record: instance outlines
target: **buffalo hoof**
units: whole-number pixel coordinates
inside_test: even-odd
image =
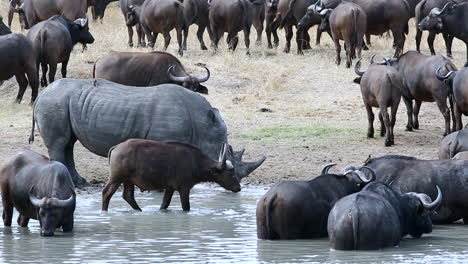
[[[146,43],[144,42],[140,43],[138,43],[137,47],[140,47],[145,48],[146,47]]]
[[[413,128],[417,130],[418,128],[419,130],[419,124],[418,123],[414,123],[413,126]]]
[[[47,81],[43,79],[42,78],[41,82],[40,82],[42,87],[46,87],[47,85]]]
[[[468,63],[467,61],[464,65],[464,67],[468,67]]]
[[[364,45],[363,48],[363,50],[367,51],[368,50],[369,50],[368,46]]]
[[[352,63],[347,61],[346,64],[346,68],[350,68],[351,64]]]
[[[406,126],[405,132],[406,131],[413,131],[413,127],[411,126]]]
[[[183,51],[184,50],[180,49],[179,48],[178,53],[180,56],[183,56]]]
[[[336,65],[340,65],[341,64],[341,60],[337,59],[335,62]]]
[[[204,44],[202,47],[201,45],[201,50],[208,50],[208,49]]]
[[[448,58],[453,59],[453,57],[451,53],[448,53],[447,56]]]
[[[262,42],[258,40],[255,42],[256,46],[261,46],[262,44]]]
[[[246,53],[247,56],[250,56],[251,54],[249,50],[247,50]]]
[[[368,133],[367,136],[367,138],[374,138],[374,137],[373,133]]]
[[[285,53],[289,53],[290,51],[290,49],[286,47],[283,49],[284,54]]]
[[[267,46],[268,49],[273,49],[273,46],[270,42]]]
[[[320,44],[320,41],[316,41],[315,44],[317,46],[321,45]]]
[[[298,50],[297,53],[297,55],[304,55],[303,51],[302,50]]]
[[[129,42],[128,45],[129,47],[133,47],[134,45],[134,44]]]
[[[392,142],[387,140],[385,142],[385,147],[391,147],[392,146]]]

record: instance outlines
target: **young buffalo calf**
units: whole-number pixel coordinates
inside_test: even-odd
[[[103,191],[102,210],[107,212],[110,199],[122,182],[124,186],[123,197],[135,210],[141,210],[134,198],[134,185],[143,190],[155,190],[166,189],[160,209],[168,209],[174,191],[178,191],[180,195],[183,211],[190,211],[189,192],[193,186],[202,182],[215,182],[226,189],[236,192],[241,190],[240,184],[234,173],[234,168],[231,162],[226,160],[227,143],[223,146],[218,161],[212,160],[195,147],[187,144],[172,142],[163,142],[141,139],[130,139],[112,148],[109,153],[110,171],[110,178]]]
[[[394,144],[393,128],[396,120],[396,115],[401,98],[401,94],[404,86],[401,76],[395,69],[382,65],[370,65],[367,71],[363,72],[359,71],[360,63],[360,59],[355,66],[355,73],[362,77],[355,78],[354,82],[360,84],[363,99],[367,112],[369,124],[367,138],[373,138],[374,134],[373,122],[374,118],[372,107],[380,108],[379,118],[381,123],[381,135],[382,137],[386,135],[385,146],[390,146]],[[386,109],[391,106],[391,116],[390,118]]]

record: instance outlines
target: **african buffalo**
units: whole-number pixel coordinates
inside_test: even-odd
[[[87,0],[87,5],[88,9],[90,7],[91,9],[92,17],[94,21],[98,20],[99,18],[102,23],[106,7],[112,2],[117,1],[119,0]]]
[[[454,157],[457,153],[461,152],[468,151],[468,129],[464,128],[464,129],[454,132],[444,137],[439,148],[438,155],[439,159],[450,159]]]
[[[130,86],[155,86],[160,84],[169,83],[178,84],[190,90],[208,95],[208,89],[200,83],[209,80],[210,74],[208,69],[204,66],[208,74],[203,77],[195,77],[188,74],[179,60],[174,56],[165,52],[152,52],[148,53],[132,52],[118,52],[106,56],[98,60],[94,65],[93,78],[102,78],[117,83]]]
[[[432,233],[432,222],[429,215],[442,203],[442,193],[437,185],[436,188],[438,193],[437,198],[434,202],[425,194],[413,192],[402,194],[395,190],[387,184],[379,182],[374,182],[366,186],[362,191],[350,195],[343,198],[337,202],[330,212],[328,219],[328,230],[331,247],[338,250],[375,250],[399,245],[400,239],[409,234],[414,237],[419,238],[423,233]]]
[[[3,21],[3,18],[0,14],[0,36],[8,34],[12,33],[11,32],[10,28],[5,25]]]
[[[363,48],[363,37],[367,30],[367,16],[363,9],[358,5],[351,2],[343,2],[334,9],[323,9],[320,13],[322,20],[320,27],[320,31],[331,31],[332,38],[334,42],[337,54],[336,60],[336,64],[339,65],[341,61],[340,54],[341,48],[339,40],[343,40],[345,44],[346,56],[347,56],[346,67],[349,68],[352,62],[352,57],[355,57],[355,53],[357,53],[357,57],[361,59],[361,52]]]
[[[213,160],[207,156],[199,149],[191,145],[175,142],[164,142],[142,139],[130,139],[109,150],[110,177],[102,193],[102,211],[107,211],[110,199],[122,183],[124,184],[123,198],[136,210],[142,211],[134,199],[134,191],[135,185],[142,190],[165,190],[164,197],[160,209],[164,210],[168,208],[175,190],[179,193],[183,211],[190,211],[189,194],[194,185],[203,182],[214,182],[226,189],[238,193],[241,189],[239,179],[235,177],[234,168],[230,162],[225,159],[229,147],[225,143],[220,152],[218,161]]]
[[[148,40],[148,44],[152,49],[154,46],[159,33],[163,34],[164,40],[164,50],[167,50],[171,39],[170,32],[174,28],[176,31],[178,46],[178,54],[183,55],[182,38],[182,31],[185,24],[183,11],[184,9],[183,4],[177,0],[153,0],[149,1],[145,1],[141,7],[141,13],[139,17],[139,22]]]
[[[467,58],[465,66],[468,66],[468,24],[467,26],[468,18],[468,3],[464,3],[456,4],[450,2],[446,3],[442,9],[436,7],[432,9],[428,15],[418,24],[420,30],[427,30],[431,31],[442,32],[448,35],[452,38],[450,41],[450,45],[451,47],[451,42],[454,36],[464,42],[467,48]]]
[[[315,238],[327,236],[327,221],[328,215],[335,202],[347,195],[357,192],[366,184],[373,180],[375,175],[371,178],[366,178],[362,170],[368,170],[373,175],[373,171],[365,167],[358,168],[352,167],[347,167],[342,175],[329,174],[328,169],[336,164],[332,164],[326,166],[322,171],[321,175],[309,181],[284,181],[274,186],[259,200],[256,211],[257,235],[259,239],[298,239]]]
[[[438,185],[444,195],[442,203],[436,214],[431,216],[433,222],[437,224],[445,224],[453,222],[463,218],[465,224],[468,224],[468,190],[466,187],[466,172],[468,165],[465,160],[420,160],[412,157],[393,155],[389,155],[376,158],[368,159],[364,164],[375,170],[377,176],[377,180],[391,185],[393,188],[402,192],[411,192],[426,193],[434,199],[436,195],[435,190]]]
[[[436,102],[439,109],[443,115],[445,120],[445,130],[444,135],[450,134],[450,110],[447,106],[447,96],[452,107],[452,100],[450,96],[450,90],[444,82],[440,81],[436,78],[435,73],[438,68],[442,67],[446,70],[455,71],[456,67],[451,61],[444,57],[439,55],[435,56],[430,56],[422,54],[416,51],[408,51],[398,58],[386,59],[379,64],[385,64],[396,68],[399,72],[404,80],[405,88],[408,89],[408,93],[403,93],[403,98],[408,107],[408,119],[407,130],[418,129],[419,125],[418,116],[422,102]],[[416,104],[413,112],[412,100],[415,100]],[[452,118],[454,118],[452,110]]]
[[[316,11],[317,4],[313,4],[315,5],[310,5],[307,9],[305,15],[298,21],[297,26],[297,30],[296,37],[301,36],[301,34],[305,37],[307,38],[307,32],[310,28],[311,27],[318,24],[317,31],[316,45],[319,45],[320,42],[321,32],[325,31],[330,34],[332,38],[331,33],[329,29],[324,30],[320,27],[322,20],[320,13]],[[302,50],[302,46],[304,45],[298,45],[298,52],[299,54],[303,54]],[[308,45],[307,43],[306,46]]]
[[[62,64],[61,72],[63,78],[66,78],[67,71],[67,67],[70,57],[71,52],[75,44],[79,42],[83,44],[90,44],[94,42],[94,38],[89,31],[87,19],[81,18],[74,21],[71,21],[62,16],[56,15],[45,21],[40,22],[32,27],[28,32],[27,37],[31,41],[36,57],[35,61],[38,69],[41,64],[42,72],[41,84],[43,87],[47,86],[47,78],[46,78],[48,67],[50,67],[49,78],[50,83],[54,81],[58,63]]]
[[[207,0],[184,0],[184,10],[183,10],[185,22],[183,44],[183,49],[186,50],[187,48],[187,39],[189,31],[190,25],[194,24],[198,24],[197,36],[202,50],[207,50],[206,46],[203,39],[203,35],[206,28],[210,39],[212,39],[212,35],[211,28],[209,24],[209,8]]]
[[[21,227],[27,227],[30,219],[35,219],[40,221],[40,232],[41,236],[53,236],[56,228],[62,228],[63,232],[68,232],[73,230],[74,222],[74,213],[76,202],[76,196],[74,190],[74,186],[67,168],[60,162],[50,160],[44,156],[28,149],[24,149],[12,157],[0,170],[0,185],[3,207],[3,220],[5,226],[11,226],[14,208],[19,212],[18,223]]]
[[[362,97],[366,108],[369,123],[367,137],[372,139],[374,136],[374,130],[373,126],[374,116],[372,109],[372,107],[380,108],[379,118],[381,125],[381,137],[386,135],[385,146],[390,146],[394,144],[394,137],[393,130],[396,120],[396,116],[401,97],[402,91],[405,91],[403,81],[399,72],[394,68],[384,65],[379,65],[371,64],[365,72],[359,71],[360,63],[360,59],[355,66],[355,73],[361,77],[356,78],[355,82],[360,84]],[[389,116],[387,111],[387,107],[391,107],[391,115]]]
[[[266,23],[265,29],[267,40],[268,48],[271,49],[278,46],[279,42],[279,38],[277,33],[277,29],[279,26],[279,19],[275,19],[277,18],[278,8],[278,4],[279,0],[265,0],[266,2],[265,13],[265,25]],[[271,35],[273,35],[274,40],[272,45],[271,39]]]
[[[69,20],[73,21],[80,18],[86,17],[87,4],[87,0],[23,0],[24,2],[19,8],[15,8],[14,11],[19,13],[20,19],[24,24],[24,28],[28,29],[40,22],[46,20],[55,15],[61,15]]]
[[[197,147],[211,159],[217,159],[221,147],[227,140],[227,128],[218,110],[212,107],[205,98],[180,86],[172,84],[165,84],[153,87],[133,87],[125,86],[101,79],[80,80],[68,79],[60,79],[51,84],[41,92],[41,96],[35,102],[33,112],[33,124],[30,142],[34,141],[34,125],[36,121],[45,145],[48,149],[51,159],[59,161],[65,164],[71,173],[73,181],[78,184],[83,184],[86,180],[80,177],[75,168],[73,153],[74,145],[78,139],[89,151],[106,158],[110,148],[130,138],[139,138],[163,141],[176,141],[193,145]],[[240,180],[248,175],[264,162],[264,157],[254,162],[243,162],[241,154],[231,151],[226,154],[234,167],[236,177]]]
[[[136,22],[130,23],[128,21],[128,14],[133,11],[132,10],[133,8],[137,6],[141,6],[143,4],[144,0],[119,0],[119,4],[122,12],[124,16],[126,25],[127,25],[129,39],[128,44],[131,47],[133,47],[133,31],[132,27],[136,25],[136,29],[138,37],[138,47],[142,46],[143,47],[147,46],[144,40],[144,35],[142,31],[141,27],[137,20],[134,21]],[[135,15],[132,16],[135,17]]]
[[[31,103],[33,103],[37,96],[39,83],[38,80],[38,73],[35,61],[35,54],[33,50],[31,42],[23,35],[14,33],[0,36],[0,82],[11,78],[11,77],[15,76],[19,86],[19,91],[15,101],[20,104],[29,82],[29,84],[32,90]]]
[[[464,152],[460,152],[455,155],[452,159],[463,160],[468,160],[468,151],[462,151]]]
[[[219,42],[225,31],[228,33],[226,40],[230,50],[235,51],[238,43],[238,32],[243,30],[244,36],[244,40],[246,48],[246,54],[250,55],[250,32],[253,21],[253,14],[252,16],[253,9],[251,0],[210,0],[209,17],[210,24],[213,37],[213,43],[215,51],[217,51]]]
[[[8,26],[11,28],[12,23],[13,19],[14,13],[17,12],[19,7],[23,4],[23,0],[10,0],[9,2],[8,21]],[[18,16],[20,25],[21,26],[21,30],[23,30],[23,23],[21,20],[21,16]]]
[[[249,0],[252,4],[252,19],[253,25],[256,30],[257,34],[256,45],[261,45],[262,37],[262,33],[264,28],[264,24],[266,15],[266,0]]]

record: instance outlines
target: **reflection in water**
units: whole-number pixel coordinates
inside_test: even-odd
[[[357,263],[383,261],[398,263],[405,262],[432,263],[437,261],[458,263],[466,261],[468,234],[468,228],[460,224],[435,227],[433,233],[420,239],[404,239],[400,247],[371,252],[348,252],[329,250],[328,239],[285,241],[261,241],[256,238],[255,214],[256,202],[267,190],[261,189],[245,188],[237,194],[208,186],[198,186],[192,190],[191,200],[192,210],[187,213],[181,210],[179,198],[175,195],[168,211],[162,212],[159,209],[163,193],[138,193],[136,198],[144,212],[135,211],[117,194],[111,201],[109,212],[100,212],[101,200],[100,193],[79,195],[75,219],[75,231],[69,234],[56,231],[56,237],[49,238],[39,237],[39,222],[31,220],[29,228],[20,228],[14,223],[12,227],[0,227],[0,263],[127,263],[184,262],[191,263],[200,262],[227,263],[242,262],[246,263],[259,262],[300,262]]]

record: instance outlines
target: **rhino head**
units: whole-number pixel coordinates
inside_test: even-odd
[[[266,157],[264,156],[257,160],[258,161],[250,162],[246,162],[242,161],[242,157],[245,151],[245,148],[240,151],[234,151],[231,145],[229,145],[229,150],[227,154],[227,159],[231,161],[234,167],[235,173],[235,175],[241,182],[242,178],[246,177],[261,165],[265,161]]]

